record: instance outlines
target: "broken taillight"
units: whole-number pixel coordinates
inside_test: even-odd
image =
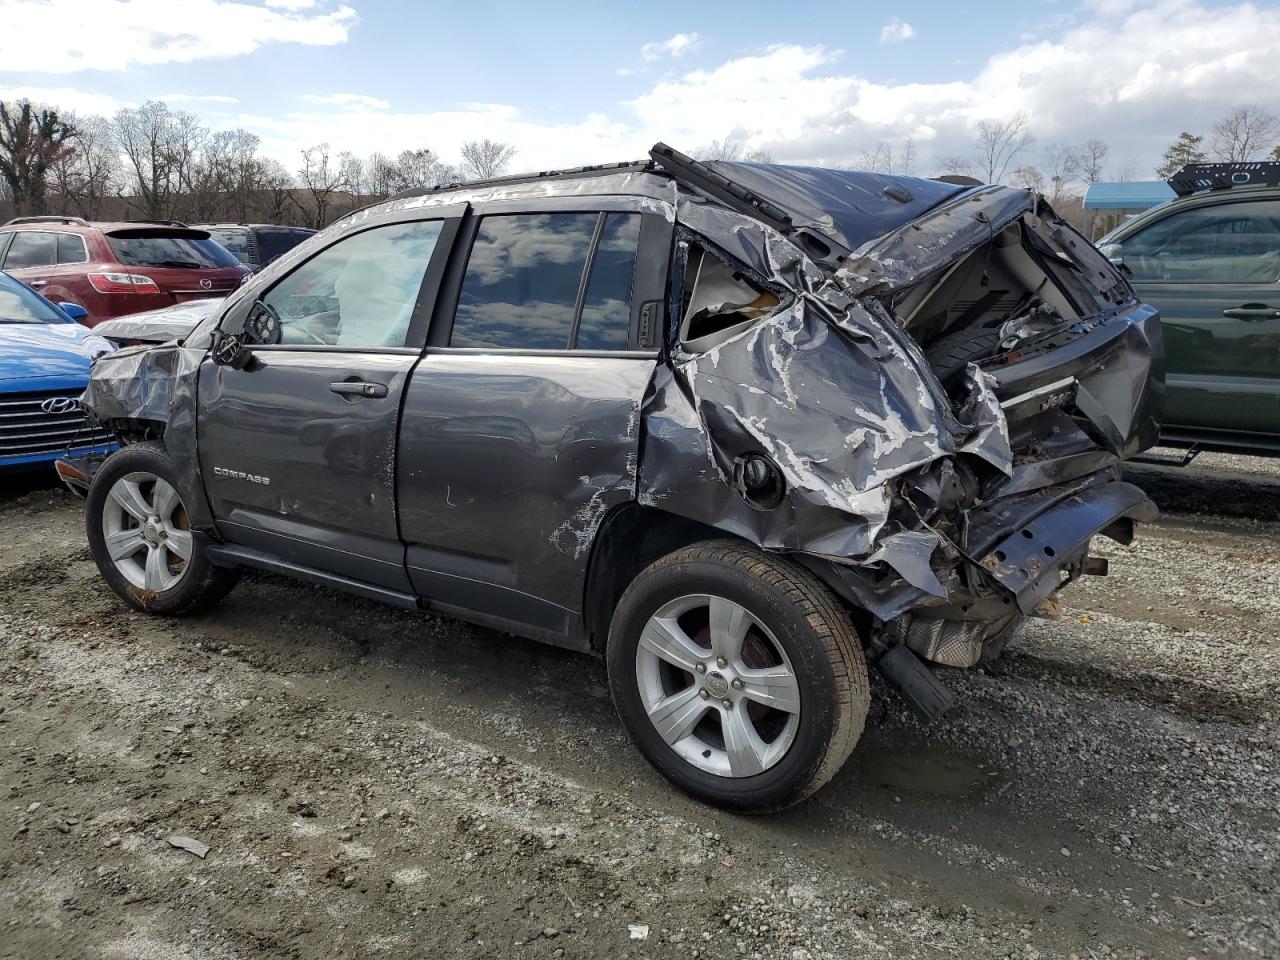
[[[88,279],[95,290],[100,293],[122,293],[153,294],[160,293],[159,288],[155,281],[148,276],[112,272],[88,273]]]

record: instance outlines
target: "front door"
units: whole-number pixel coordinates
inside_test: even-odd
[[[1163,322],[1167,389],[1165,421],[1167,428],[1190,428],[1194,431],[1280,435],[1280,271],[1280,200],[1225,200],[1218,204],[1188,207],[1156,222],[1122,241],[1123,261],[1141,298],[1159,308]]]
[[[481,205],[465,231],[471,242],[465,272],[454,272],[451,292],[442,295],[443,323],[433,326],[429,349],[408,386],[400,437],[401,524],[410,576],[417,592],[441,608],[459,607],[545,631],[549,638],[572,634],[582,606],[585,573],[598,528],[610,509],[635,497],[643,397],[654,371],[672,229],[666,218],[634,210],[635,201],[588,198],[586,206],[565,201],[531,210],[507,204]]]
[[[257,549],[292,563],[392,589],[408,590],[395,501],[398,418],[407,381],[420,356],[437,280],[458,220],[439,218],[383,223],[341,238],[283,276],[258,298],[280,316],[280,343],[252,348],[253,361],[239,369],[206,360],[200,372],[198,440],[202,472],[220,534],[229,542]],[[236,323],[235,309],[223,325]]]

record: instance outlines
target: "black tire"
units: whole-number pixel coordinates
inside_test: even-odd
[[[961,373],[969,363],[990,358],[1000,353],[1000,338],[998,331],[966,331],[937,341],[927,350],[926,357],[937,378],[944,382]]]
[[[614,702],[624,724],[640,751],[668,780],[701,801],[738,812],[763,813],[788,807],[812,795],[836,774],[861,736],[870,702],[867,668],[859,638],[847,613],[830,590],[805,569],[791,561],[734,541],[710,541],[674,551],[643,570],[625,591],[613,616],[607,650],[608,672]],[[785,651],[798,686],[800,710],[793,740],[781,758],[758,774],[734,777],[708,772],[681,756],[659,733],[645,707],[636,668],[641,635],[652,616],[668,604],[692,593],[723,597],[746,609]]]
[[[217,567],[210,563],[200,538],[192,537],[190,555],[176,583],[164,590],[149,590],[130,581],[108,552],[104,519],[111,491],[117,482],[131,474],[150,474],[165,481],[177,491],[183,490],[178,473],[160,442],[149,442],[128,445],[111,455],[97,472],[89,489],[86,504],[86,531],[91,552],[102,575],[115,594],[139,611],[168,616],[183,616],[207,608],[222,599],[238,581],[240,570]],[[185,507],[180,502],[181,515],[185,517]]]

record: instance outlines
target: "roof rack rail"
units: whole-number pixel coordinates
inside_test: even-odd
[[[1186,196],[1199,191],[1228,189],[1247,186],[1280,186],[1280,161],[1251,161],[1245,162],[1187,164],[1166,181],[1178,196]]]
[[[21,216],[13,218],[6,222],[5,226],[28,223],[55,223],[83,225],[89,225],[85,219],[77,216],[65,215],[40,215],[36,216]]]
[[[654,164],[650,161],[627,161],[553,170],[541,171],[468,181],[453,181],[432,187],[409,188],[394,195],[389,199],[401,199],[460,189],[534,182],[545,179],[583,177],[592,175],[651,169]]]
[[[138,219],[134,220],[122,221],[127,224],[148,224],[177,227],[182,228],[186,228],[189,226],[184,222],[175,220],[159,219]]]

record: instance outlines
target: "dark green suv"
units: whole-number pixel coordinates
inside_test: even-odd
[[[1174,445],[1280,455],[1280,162],[1189,165],[1168,181],[1178,196],[1125,223],[1097,242],[1100,248],[1131,280],[1142,300],[1157,306],[1163,319],[1167,395],[1162,441]]]

